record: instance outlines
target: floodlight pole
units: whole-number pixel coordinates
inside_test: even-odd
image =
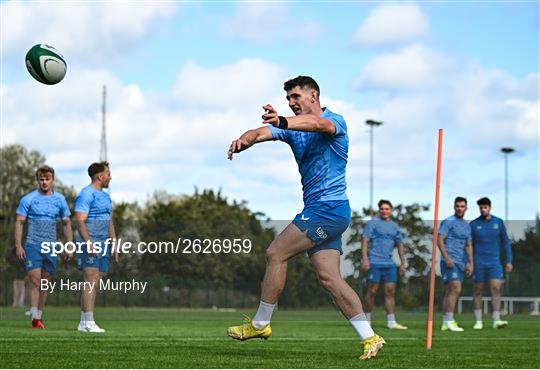
[[[374,127],[376,127],[381,125],[384,123],[381,121],[377,121],[369,119],[365,121],[367,125],[370,126],[370,201],[369,206],[372,211],[373,209],[373,161],[374,163],[373,157],[374,157],[373,153],[373,149],[374,143],[373,145],[374,137]]]
[[[504,147],[500,149],[503,154],[504,152],[505,166],[505,221],[508,225],[509,214],[508,216],[509,211],[508,192],[508,155],[514,152],[516,150],[510,147]]]

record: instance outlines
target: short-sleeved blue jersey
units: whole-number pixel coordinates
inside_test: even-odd
[[[392,257],[393,251],[395,247],[403,242],[403,234],[398,224],[392,220],[384,220],[379,217],[376,217],[367,223],[362,234],[363,238],[367,238],[370,240],[370,244],[368,248],[368,257],[370,265],[381,266],[393,266],[394,264]]]
[[[330,135],[317,132],[310,132],[280,129],[269,125],[274,139],[288,143],[292,150],[300,172],[303,189],[303,199],[306,206],[318,201],[347,200],[346,191],[346,181],[345,177],[348,154],[348,139],[346,122],[343,117],[332,112],[328,108],[323,108],[323,112],[320,117],[325,118],[333,122],[336,130],[334,134]]]
[[[88,214],[86,225],[92,241],[101,240],[106,240],[109,236],[109,222],[111,218],[112,208],[112,202],[110,196],[105,192],[96,189],[90,185],[89,185],[82,189],[75,201],[75,212],[79,212]]]
[[[467,260],[467,256],[465,250],[468,241],[471,241],[471,229],[469,224],[466,220],[458,218],[454,215],[442,221],[439,230],[439,235],[445,236],[445,246],[449,255],[457,266],[463,269]]]
[[[56,229],[56,223],[58,219],[68,218],[71,214],[65,198],[61,193],[54,192],[50,195],[43,195],[37,189],[23,196],[20,201],[16,213],[27,218],[28,224],[28,230],[26,240],[26,244],[33,245],[39,245],[43,242],[51,242],[57,240]]]
[[[497,217],[493,216],[488,220],[481,216],[471,222],[471,227],[473,247],[474,265],[487,266],[500,264],[500,251],[502,246],[505,251],[505,258],[507,263],[512,263],[512,253],[509,238],[503,220]]]

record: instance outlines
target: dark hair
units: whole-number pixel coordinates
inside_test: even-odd
[[[390,208],[393,208],[393,206],[391,202],[389,200],[381,199],[380,201],[379,199],[378,205],[379,209],[382,205],[386,204],[390,206]]]
[[[49,173],[51,174],[53,179],[54,179],[55,173],[54,169],[51,167],[47,165],[42,165],[37,169],[35,174],[36,178],[36,180],[39,180],[39,177],[47,173]]]
[[[489,198],[485,197],[478,199],[477,204],[478,206],[483,205],[487,205],[491,207],[491,200]]]
[[[317,83],[312,77],[306,76],[299,76],[297,77],[289,80],[284,83],[284,89],[285,91],[289,91],[297,86],[302,88],[306,88],[306,87],[317,91],[317,95],[321,94],[320,93],[320,89]]]
[[[104,161],[100,162],[96,162],[91,164],[88,169],[88,174],[93,180],[95,176],[96,175],[102,172],[107,168],[109,167],[109,163],[107,161]]]
[[[459,202],[465,202],[463,203],[467,204],[467,199],[464,197],[459,196],[457,197],[456,197],[454,201],[454,205]]]

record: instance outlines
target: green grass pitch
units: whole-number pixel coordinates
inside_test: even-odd
[[[48,328],[44,331],[30,328],[30,320],[19,310],[0,308],[0,363],[3,368],[220,368],[472,368],[537,368],[540,363],[540,321],[538,317],[523,315],[508,316],[510,324],[506,329],[495,330],[490,327],[490,319],[484,322],[486,328],[480,332],[472,330],[473,319],[471,314],[459,316],[458,320],[465,329],[463,333],[440,332],[440,319],[435,324],[433,347],[429,353],[425,348],[425,313],[407,314],[398,312],[398,320],[410,328],[406,331],[391,331],[385,328],[382,312],[376,314],[373,324],[375,331],[386,339],[387,343],[377,358],[369,361],[360,361],[361,345],[350,325],[336,312],[330,309],[320,310],[279,310],[274,314],[272,326],[273,334],[267,342],[259,339],[241,342],[228,338],[225,333],[228,326],[242,322],[242,312],[225,312],[210,310],[138,308],[98,308],[96,315],[97,323],[108,330],[103,334],[80,333],[76,331],[79,313],[76,307],[49,307],[43,317]]]

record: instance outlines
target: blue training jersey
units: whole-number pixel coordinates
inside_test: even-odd
[[[333,136],[317,132],[286,130],[270,126],[273,138],[287,143],[291,147],[300,172],[303,189],[303,200],[305,206],[320,201],[347,200],[346,191],[346,181],[345,176],[348,152],[348,139],[346,122],[343,117],[332,112],[328,108],[323,108],[323,112],[320,117],[325,118],[333,122],[336,130]]]
[[[108,193],[96,189],[90,185],[89,185],[81,190],[75,201],[75,212],[79,212],[88,214],[86,224],[90,237],[92,241],[102,241],[109,238],[109,222],[111,218],[112,208],[112,202]]]
[[[393,266],[394,264],[392,257],[393,251],[395,247],[403,242],[403,234],[400,228],[396,222],[392,220],[383,220],[379,217],[376,217],[367,223],[362,234],[363,238],[367,238],[370,240],[370,244],[368,248],[368,257],[370,265],[375,266]]]
[[[512,262],[512,253],[509,238],[503,220],[494,216],[487,220],[481,216],[470,222],[472,234],[474,264],[482,266],[495,265],[500,264],[500,251],[502,246],[504,249],[507,264]]]
[[[50,195],[43,195],[38,190],[34,190],[26,195],[21,199],[16,212],[19,215],[26,217],[28,223],[28,227],[26,241],[25,245],[39,245],[43,242],[52,242],[57,240],[56,229],[56,224],[58,219],[68,218],[71,214],[65,198],[61,193],[54,192]]]
[[[445,236],[445,244],[447,252],[457,266],[463,269],[467,261],[467,256],[465,250],[468,241],[471,241],[471,228],[468,222],[464,219],[460,219],[453,215],[442,221],[439,230],[439,235]],[[442,258],[444,261],[444,256]]]

